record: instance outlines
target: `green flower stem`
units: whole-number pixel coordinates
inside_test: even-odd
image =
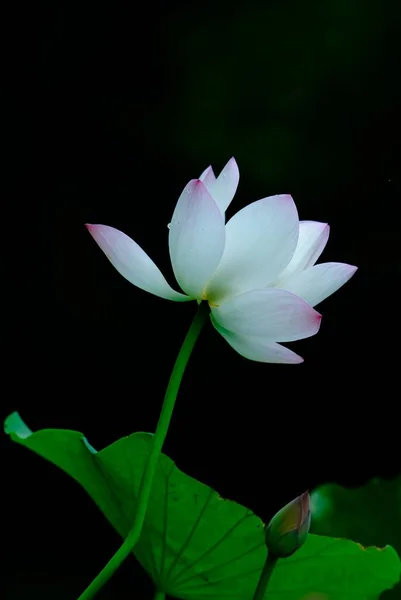
[[[157,590],[156,591],[153,600],[165,600],[165,593],[163,591]]]
[[[126,539],[111,559],[83,593],[79,596],[78,600],[91,600],[110,578],[132,551],[140,536],[146,513],[147,506],[158,461],[168,430],[180,384],[188,361],[196,341],[209,313],[207,302],[201,302],[180,350],[170,377],[156,430],[153,439],[153,443],[141,481],[138,499],[137,509],[132,527]],[[158,591],[155,598],[160,599],[165,597]]]
[[[264,600],[270,578],[278,559],[273,555],[268,555],[265,562],[258,584],[253,597],[253,600]]]

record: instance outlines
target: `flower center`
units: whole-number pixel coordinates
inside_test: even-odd
[[[213,302],[209,299],[208,300],[207,294],[205,290],[203,290],[201,298],[203,300],[208,302],[209,306],[213,307],[217,307],[220,305]]]

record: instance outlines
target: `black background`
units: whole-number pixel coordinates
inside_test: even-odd
[[[209,1],[184,5],[173,2],[84,5],[34,6],[13,16],[6,56],[11,78],[5,94],[11,101],[5,120],[12,132],[7,152],[13,168],[11,192],[5,196],[5,206],[3,262],[12,274],[3,294],[5,345],[2,417],[17,409],[32,430],[49,427],[81,430],[97,449],[133,431],[154,431],[170,371],[195,310],[195,304],[176,304],[135,289],[115,271],[84,229],[85,222],[110,224],[128,233],[146,250],[174,286],[167,245],[167,225],[182,187],[211,163],[217,173],[233,154],[240,166],[240,185],[227,217],[254,200],[277,193],[292,193],[302,218],[330,222],[331,236],[322,260],[355,263],[360,270],[346,286],[319,306],[324,318],[318,335],[290,346],[306,360],[301,366],[265,365],[244,360],[208,325],[201,335],[187,369],[164,450],[185,472],[216,488],[223,495],[248,506],[266,520],[282,505],[305,490],[327,481],[358,486],[374,476],[390,477],[401,472],[397,399],[399,395],[399,253],[400,149],[399,4],[369,0],[326,0],[215,3]],[[2,437],[4,575],[6,598],[76,599],[119,545],[119,538],[78,485],[53,466]],[[99,595],[99,600],[151,597],[151,585],[132,558]]]

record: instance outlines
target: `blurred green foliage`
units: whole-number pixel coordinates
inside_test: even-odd
[[[401,558],[401,476],[390,480],[374,479],[364,486],[357,488],[345,488],[337,484],[325,484],[314,490],[311,496],[312,518],[311,531],[320,535],[348,538],[367,546],[375,545],[382,547],[389,545],[394,546]],[[383,599],[400,598],[401,584],[391,595],[384,595]]]

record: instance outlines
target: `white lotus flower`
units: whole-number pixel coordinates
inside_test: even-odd
[[[177,281],[184,293],[173,290],[158,268],[140,246],[123,232],[107,225],[87,225],[88,230],[119,273],[136,286],[162,298],[180,302],[193,300],[208,301],[211,309],[211,321],[216,329],[237,352],[251,360],[280,363],[300,363],[303,359],[279,343],[294,341],[314,335],[319,331],[321,316],[313,307],[340,288],[357,271],[355,266],[339,263],[324,263],[315,265],[328,240],[329,228],[328,224],[312,221],[299,221],[296,207],[291,195],[277,195],[261,199],[243,208],[225,224],[225,212],[235,194],[240,173],[233,157],[216,178],[210,166],[198,178],[189,182],[178,199],[169,228],[169,248],[172,267]]]

